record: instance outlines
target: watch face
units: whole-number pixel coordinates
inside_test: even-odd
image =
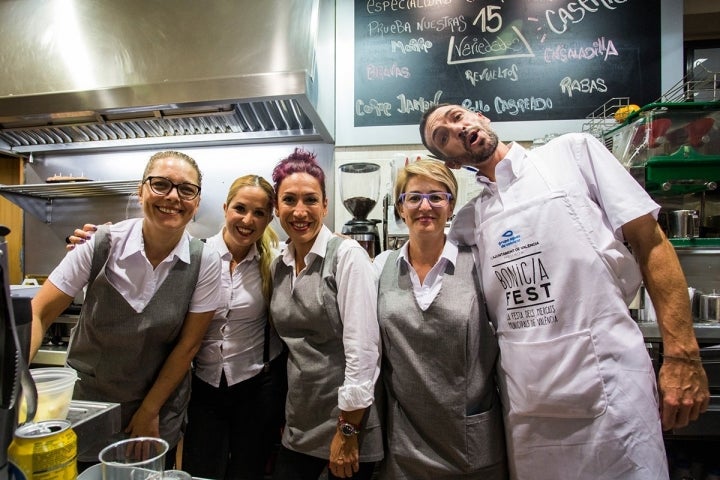
[[[347,423],[342,423],[340,426],[340,430],[343,435],[347,436],[351,436],[355,434],[356,434],[356,429],[351,424]]]

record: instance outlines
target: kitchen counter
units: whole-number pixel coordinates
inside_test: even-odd
[[[698,342],[706,344],[716,342],[720,345],[720,323],[704,323],[696,322],[693,326]],[[661,341],[661,336],[657,322],[638,322],[638,326],[639,326],[644,338],[648,341]]]
[[[78,461],[89,462],[96,462],[99,451],[107,445],[116,440],[115,436],[121,432],[121,415],[119,403],[113,403],[73,400],[70,404],[67,420],[71,422],[73,429],[77,435]]]

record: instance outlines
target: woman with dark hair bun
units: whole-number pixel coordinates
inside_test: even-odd
[[[328,478],[370,479],[373,473],[374,463],[382,459],[383,449],[379,418],[374,405],[374,389],[379,373],[380,344],[376,310],[377,286],[371,261],[365,250],[354,240],[334,235],[322,222],[328,211],[324,172],[316,162],[314,154],[297,148],[291,155],[281,161],[273,171],[276,195],[276,214],[289,239],[287,247],[273,266],[273,293],[269,309],[277,331],[288,347],[288,395],[286,403],[286,423],[273,477],[277,480],[316,480],[328,466]]]

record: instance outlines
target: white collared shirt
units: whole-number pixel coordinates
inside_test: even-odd
[[[440,256],[426,276],[422,285],[416,271],[409,261],[408,250],[410,241],[407,241],[401,248],[397,260],[398,263],[403,262],[407,265],[415,298],[419,306],[423,311],[427,310],[439,293],[442,287],[443,273],[448,262],[455,266],[457,260],[458,248],[452,242],[446,241]],[[388,250],[376,256],[373,262],[378,278],[381,273],[388,258],[392,251]]]
[[[224,370],[228,385],[233,385],[255,376],[262,371],[265,333],[268,310],[262,291],[262,279],[259,262],[260,255],[255,244],[252,245],[247,255],[230,271],[233,258],[223,238],[224,227],[219,233],[207,239],[207,246],[220,254],[222,265],[220,288],[222,299],[222,305],[216,312],[203,340],[202,345],[196,357],[196,375],[207,383],[216,387],[220,385],[221,375]],[[282,344],[277,335],[271,335],[270,340],[269,360],[274,359],[281,352]]]
[[[358,242],[349,239],[341,243],[337,251],[338,259],[336,282],[338,290],[337,299],[340,314],[343,324],[343,340],[346,361],[344,382],[338,393],[338,405],[341,410],[350,411],[368,407],[374,400],[374,385],[378,378],[380,369],[380,341],[377,317],[377,283],[371,262],[367,253]],[[316,258],[325,256],[327,245],[333,234],[327,227],[323,226],[310,251],[304,259],[306,265],[310,265]],[[294,246],[290,242],[284,249],[281,261],[292,268],[295,273]],[[305,274],[307,266],[293,281]]]
[[[111,246],[107,264],[106,273],[109,283],[124,297],[136,312],[142,312],[167,277],[170,271],[178,261],[189,263],[190,259],[189,241],[191,236],[185,231],[182,238],[166,258],[154,269],[145,255],[142,231],[143,218],[133,218],[109,226]],[[87,285],[90,276],[94,246],[94,238],[70,250],[48,278],[57,288],[67,295],[74,297]],[[198,281],[190,303],[189,312],[206,312],[216,310],[220,304],[220,296],[217,287],[220,277],[220,261],[217,253],[209,249],[203,249]]]

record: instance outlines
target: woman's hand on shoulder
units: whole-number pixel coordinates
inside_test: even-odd
[[[82,244],[91,239],[93,233],[97,230],[97,226],[94,224],[84,224],[82,228],[78,228],[74,230],[72,234],[67,236],[65,239],[66,243],[66,250],[70,251],[74,249],[76,245]],[[107,225],[111,225],[111,221],[104,224]]]

